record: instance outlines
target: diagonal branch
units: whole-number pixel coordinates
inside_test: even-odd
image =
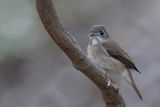
[[[72,62],[74,67],[88,77],[101,91],[105,102],[107,107],[125,107],[125,103],[124,103],[123,99],[119,93],[119,91],[115,84],[112,82],[108,87],[109,78],[105,72],[91,62],[86,56],[82,50],[79,46],[74,38],[64,29],[59,20],[54,7],[52,4],[52,0],[36,0],[37,4],[37,9],[40,17],[45,28],[51,37],[56,43],[64,52],[69,58]]]

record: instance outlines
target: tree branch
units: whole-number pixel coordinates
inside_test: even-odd
[[[79,46],[74,38],[64,29],[59,20],[54,7],[52,4],[52,0],[36,0],[37,5],[37,9],[40,17],[45,28],[51,37],[56,43],[64,52],[69,58],[72,62],[74,67],[88,77],[101,91],[105,102],[107,107],[125,107],[125,103],[124,103],[123,99],[119,93],[119,90],[113,82],[112,81],[110,85],[108,85],[108,83],[110,79],[104,71],[92,63],[87,57]]]

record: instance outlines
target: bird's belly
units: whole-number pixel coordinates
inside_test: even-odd
[[[123,71],[124,71],[125,67],[124,66],[121,62],[117,60],[112,58],[112,57],[107,56],[107,57],[104,58],[104,57],[96,59],[98,60],[98,62],[102,68],[109,71],[109,72],[120,73]]]
[[[111,72],[118,73],[118,74],[124,71],[125,69],[125,68],[124,64],[108,55],[104,54],[104,52],[100,50],[101,49],[95,46],[93,47],[94,46],[89,46],[87,51],[88,53],[88,57],[99,66],[103,69],[108,72]]]
[[[125,67],[124,64],[123,64],[119,61],[109,56],[100,56],[100,57],[95,59],[95,62],[102,68],[107,71],[111,72],[118,73],[118,74],[124,71]]]

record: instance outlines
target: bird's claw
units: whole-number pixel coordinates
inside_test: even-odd
[[[108,80],[107,87],[111,86],[111,80]]]

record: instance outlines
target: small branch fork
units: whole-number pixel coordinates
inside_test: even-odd
[[[64,52],[69,58],[71,60],[74,67],[85,75],[101,90],[106,106],[107,107],[125,107],[125,104],[123,99],[119,92],[119,90],[115,83],[111,81],[107,74],[101,69],[92,63],[87,57],[84,53],[80,47],[77,43],[75,39],[64,29],[60,22],[55,10],[52,0],[36,0],[37,8],[40,18],[46,30],[49,34],[53,40]]]

